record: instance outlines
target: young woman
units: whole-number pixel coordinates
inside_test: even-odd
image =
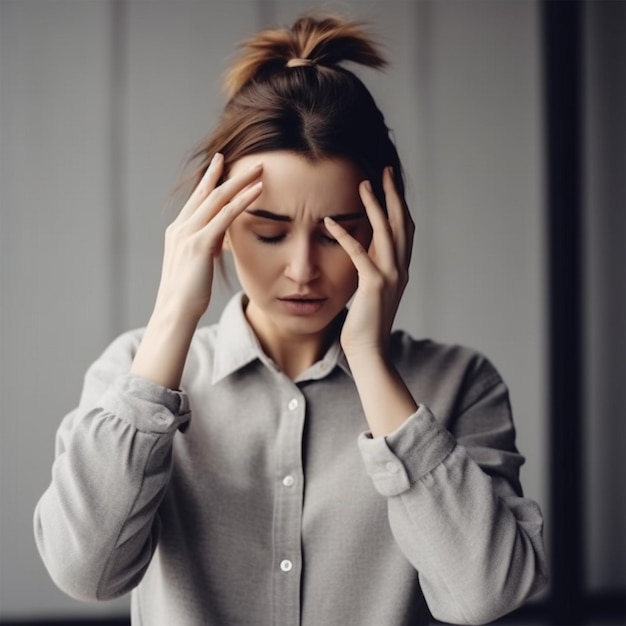
[[[109,599],[131,591],[133,625],[384,625],[427,624],[432,617],[452,623],[485,623],[511,611],[546,584],[541,512],[535,503],[523,497],[517,474],[523,459],[517,451],[506,386],[488,359],[466,348],[417,339],[391,328],[408,276],[414,227],[404,200],[402,169],[383,117],[363,83],[340,64],[345,60],[380,68],[385,62],[361,25],[330,16],[304,16],[289,29],[265,30],[247,42],[227,77],[230,98],[217,127],[198,152],[197,180],[185,205],[167,230],[161,281],[154,310],[145,328],[121,335],[88,370],[79,406],[64,418],[58,432],[52,481],[35,511],[35,537],[45,565],[60,588],[79,599]],[[241,286],[216,325],[197,327],[211,300],[215,263],[223,251],[232,255]]]

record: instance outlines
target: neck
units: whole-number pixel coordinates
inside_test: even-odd
[[[325,350],[322,346],[321,342],[308,340],[304,341],[298,338],[294,339],[290,339],[286,338],[281,341],[266,342],[262,337],[258,337],[264,351],[274,362],[281,371],[292,380],[296,379],[299,375],[310,367],[323,356]]]
[[[293,380],[324,356],[335,337],[337,330],[337,321],[318,333],[309,335],[294,335],[286,333],[275,326],[268,328],[268,322],[248,313],[250,308],[246,307],[245,313],[248,321],[259,341],[263,350],[274,362],[283,373]]]

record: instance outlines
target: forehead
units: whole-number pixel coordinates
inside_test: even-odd
[[[351,212],[362,210],[358,186],[363,177],[356,166],[349,159],[339,158],[332,158],[311,161],[291,152],[275,151],[246,156],[236,161],[231,167],[229,177],[236,175],[260,162],[263,164],[263,191],[253,206],[284,214],[296,219],[307,215],[315,219],[320,219],[326,215]]]

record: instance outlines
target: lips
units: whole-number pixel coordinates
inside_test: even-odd
[[[328,298],[309,295],[292,294],[278,299],[285,310],[289,313],[297,315],[311,315],[318,312],[323,307]]]
[[[310,294],[293,294],[285,296],[278,298],[281,300],[306,301],[317,301],[324,300],[327,298]]]

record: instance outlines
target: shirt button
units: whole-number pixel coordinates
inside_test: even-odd
[[[295,398],[294,398],[289,401],[288,406],[289,410],[293,411],[297,408],[298,404],[298,400]]]
[[[295,484],[295,480],[293,476],[292,475],[288,475],[283,478],[282,484],[286,487],[291,487]]]
[[[281,560],[280,567],[283,572],[290,572],[293,566],[292,562],[286,559],[282,561]]]
[[[393,462],[389,462],[386,464],[386,468],[389,473],[396,473],[400,470],[397,464]]]

